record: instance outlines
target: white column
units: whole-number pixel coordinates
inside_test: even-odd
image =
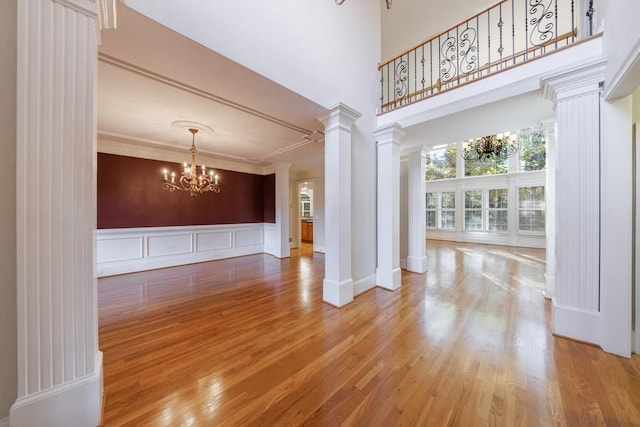
[[[351,128],[356,119],[360,117],[360,113],[341,103],[330,109],[329,114],[319,119],[325,127],[325,245],[326,252],[325,259],[325,277],[323,283],[323,297],[324,301],[335,306],[340,307],[349,303],[353,300],[352,258],[351,245]]]
[[[289,206],[290,192],[291,185],[289,181],[289,174],[291,163],[277,163],[275,173],[275,189],[276,227],[275,246],[273,249],[273,255],[279,258],[285,258],[290,256],[289,234],[290,226],[290,210]]]
[[[376,282],[378,286],[392,290],[398,289],[401,285],[401,272],[399,264],[399,227],[400,205],[399,201],[400,185],[400,162],[399,143],[401,138],[405,133],[397,123],[378,129],[373,133],[377,144],[378,171],[377,186],[377,240],[378,265],[376,271]]]
[[[601,150],[601,231],[600,308],[602,319],[602,340],[601,345],[604,350],[626,357],[631,357],[632,317],[633,223],[633,167],[632,112],[633,108],[632,95],[604,103],[601,114],[603,126]]]
[[[427,269],[426,244],[426,204],[425,197],[426,191],[425,170],[426,152],[421,148],[407,152],[408,174],[408,245],[407,270],[418,273],[424,273]]]
[[[10,425],[15,426],[94,426],[99,423],[102,399],[102,354],[98,349],[94,235],[96,214],[96,118],[95,97],[97,56],[96,47],[96,2],[91,0],[31,0],[18,2],[17,157],[17,227],[18,397],[10,411]]]
[[[604,65],[601,60],[566,72],[556,74],[545,79],[545,95],[555,102],[557,126],[557,158],[555,182],[556,226],[555,253],[555,293],[553,301],[553,330],[555,334],[596,344],[600,343],[600,318],[599,314],[600,294],[600,131],[600,83],[604,78]]]
[[[553,299],[555,292],[555,260],[556,256],[555,249],[556,228],[555,224],[556,216],[555,217],[556,209],[555,199],[556,189],[555,185],[557,156],[555,121],[543,122],[543,129],[546,135],[547,146],[546,149],[546,165],[547,169],[545,189],[545,205],[546,215],[545,222],[546,244],[546,284],[544,294],[546,298]]]

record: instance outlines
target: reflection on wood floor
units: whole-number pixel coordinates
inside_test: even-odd
[[[392,292],[377,288],[357,297],[353,303],[338,310],[322,302],[324,255],[312,252],[310,246],[292,252],[291,258],[280,260],[265,254],[99,279],[99,345],[104,354],[105,426],[249,425],[253,426],[336,425],[381,426],[403,425],[458,426],[487,425],[640,425],[640,359],[626,359],[607,354],[597,348],[550,335],[550,303],[543,299],[545,251],[428,241],[428,269],[425,275],[402,272],[402,289]]]

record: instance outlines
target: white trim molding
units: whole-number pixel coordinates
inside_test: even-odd
[[[599,345],[601,341],[600,326],[600,314],[598,311],[588,310],[560,304],[553,298],[553,315],[552,328],[555,335],[585,342]]]

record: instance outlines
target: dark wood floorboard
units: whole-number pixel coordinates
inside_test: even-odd
[[[291,258],[281,260],[263,254],[99,279],[99,348],[104,352],[105,426],[294,426],[298,425],[355,426],[537,426],[556,425],[579,426],[640,426],[640,360],[620,358],[588,345],[552,336],[550,329],[550,303],[543,298],[545,254],[542,250],[428,241],[428,273],[421,275],[402,271],[402,289],[392,292],[376,288],[357,297],[353,303],[340,309],[322,303],[323,255],[311,252],[309,244],[293,252]]]

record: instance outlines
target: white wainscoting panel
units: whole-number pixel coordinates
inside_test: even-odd
[[[264,243],[264,223],[255,224],[239,224],[177,227],[151,227],[124,229],[108,229],[96,230],[97,262],[96,273],[98,277],[141,271],[259,253],[265,252]]]
[[[232,233],[229,231],[222,231],[218,232],[204,232],[196,234],[196,251],[206,251],[220,249],[228,249],[232,247]]]
[[[262,228],[260,229],[235,230],[235,246],[240,247],[256,245],[264,245],[263,230]]]
[[[120,261],[135,259],[140,259],[144,257],[143,244],[143,239],[140,235],[136,237],[126,238],[118,238],[99,240],[97,242],[97,263]]]
[[[152,257],[167,256],[191,253],[193,251],[192,238],[192,234],[170,234],[168,235],[147,236],[147,256]]]

